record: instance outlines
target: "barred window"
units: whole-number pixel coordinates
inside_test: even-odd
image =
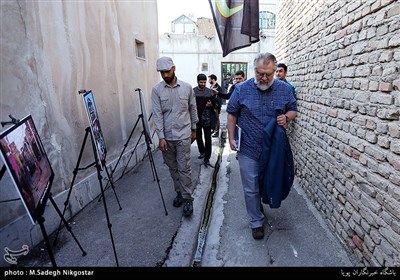
[[[231,74],[232,77],[235,78],[235,73],[240,70],[241,70],[245,73],[245,77],[247,80],[247,70],[248,64],[243,62],[222,62],[221,65],[221,79],[219,80],[223,81],[228,73]]]
[[[259,14],[259,21],[260,19],[259,25],[260,29],[275,29],[276,19],[276,18],[275,14],[267,11],[261,11]]]

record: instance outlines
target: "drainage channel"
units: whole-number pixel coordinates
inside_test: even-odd
[[[220,144],[217,160],[215,164],[212,180],[211,187],[208,193],[205,208],[203,213],[203,217],[198,235],[196,252],[193,261],[192,266],[197,267],[201,265],[202,256],[203,248],[205,243],[210,217],[211,219],[212,207],[215,193],[217,185],[217,178],[220,167],[221,162],[226,140],[227,131],[223,130],[221,133]]]

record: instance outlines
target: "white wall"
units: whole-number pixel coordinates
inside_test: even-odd
[[[90,1],[53,1],[1,1],[1,76],[0,121],[7,121],[9,113],[20,119],[31,113],[55,173],[55,180],[51,189],[55,196],[63,197],[70,186],[73,174],[88,122],[82,98],[77,91],[82,89],[93,90],[99,117],[108,152],[107,157],[108,164],[117,159],[140,111],[138,94],[134,92],[134,88],[141,88],[145,96],[147,108],[150,108],[150,98],[151,88],[158,80],[155,64],[158,54],[158,38],[157,5],[155,1]],[[32,246],[41,240],[40,231],[30,223],[20,201],[1,203],[0,224],[0,248],[8,247],[13,249],[13,244],[26,244]],[[98,192],[98,183],[94,168],[78,172],[72,208],[66,214],[71,215],[86,205]],[[1,181],[0,196],[2,200],[12,199],[18,196],[7,172]],[[82,156],[81,167],[91,163],[94,159],[89,140]],[[135,54],[135,43],[137,39],[144,43],[146,58],[138,59]],[[51,225],[51,218],[46,219],[49,233],[55,227]],[[138,139],[140,130],[132,137]],[[59,219],[53,223],[58,225]]]
[[[178,78],[192,84],[194,88],[197,84],[196,78],[199,73],[203,73],[207,75],[214,74],[218,77],[218,83],[221,84],[222,77],[220,77],[221,69],[221,62],[227,62],[248,63],[248,76],[253,78],[254,74],[252,68],[254,57],[261,51],[266,51],[273,52],[274,48],[273,37],[261,38],[260,43],[253,44],[252,46],[235,51],[222,58],[222,51],[220,43],[217,36],[212,37],[200,36],[193,34],[165,34],[160,36],[160,56],[168,56],[172,57],[176,66],[176,74]],[[208,63],[208,71],[201,71],[202,63]]]

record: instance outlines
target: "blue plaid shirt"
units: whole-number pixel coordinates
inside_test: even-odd
[[[275,110],[282,110],[282,114],[291,111],[297,111],[297,103],[295,98],[292,93],[290,88],[285,82],[275,79],[271,87],[267,91],[262,91],[257,88],[254,78],[252,78],[236,85],[226,109],[227,113],[233,114],[237,116],[237,125],[241,127],[242,131],[241,140],[240,152],[252,159],[259,160],[261,155],[262,149],[263,128],[272,118],[276,118],[277,115]]]

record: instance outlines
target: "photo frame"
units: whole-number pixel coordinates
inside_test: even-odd
[[[153,144],[152,136],[150,128],[149,120],[148,119],[147,112],[143,96],[142,91],[139,91],[139,95],[140,101],[141,109],[143,116],[144,125],[144,129],[150,144]]]
[[[11,176],[13,182],[24,206],[32,223],[35,224],[39,218],[43,215],[50,192],[51,186],[54,179],[54,173],[45,151],[31,115],[28,115],[17,123],[0,134],[0,144],[1,156]]]
[[[95,146],[96,150],[96,154],[97,158],[100,162],[101,170],[105,165],[106,154],[107,152],[106,147],[98,116],[97,110],[94,99],[93,92],[90,90],[83,95],[83,98],[88,119]]]

